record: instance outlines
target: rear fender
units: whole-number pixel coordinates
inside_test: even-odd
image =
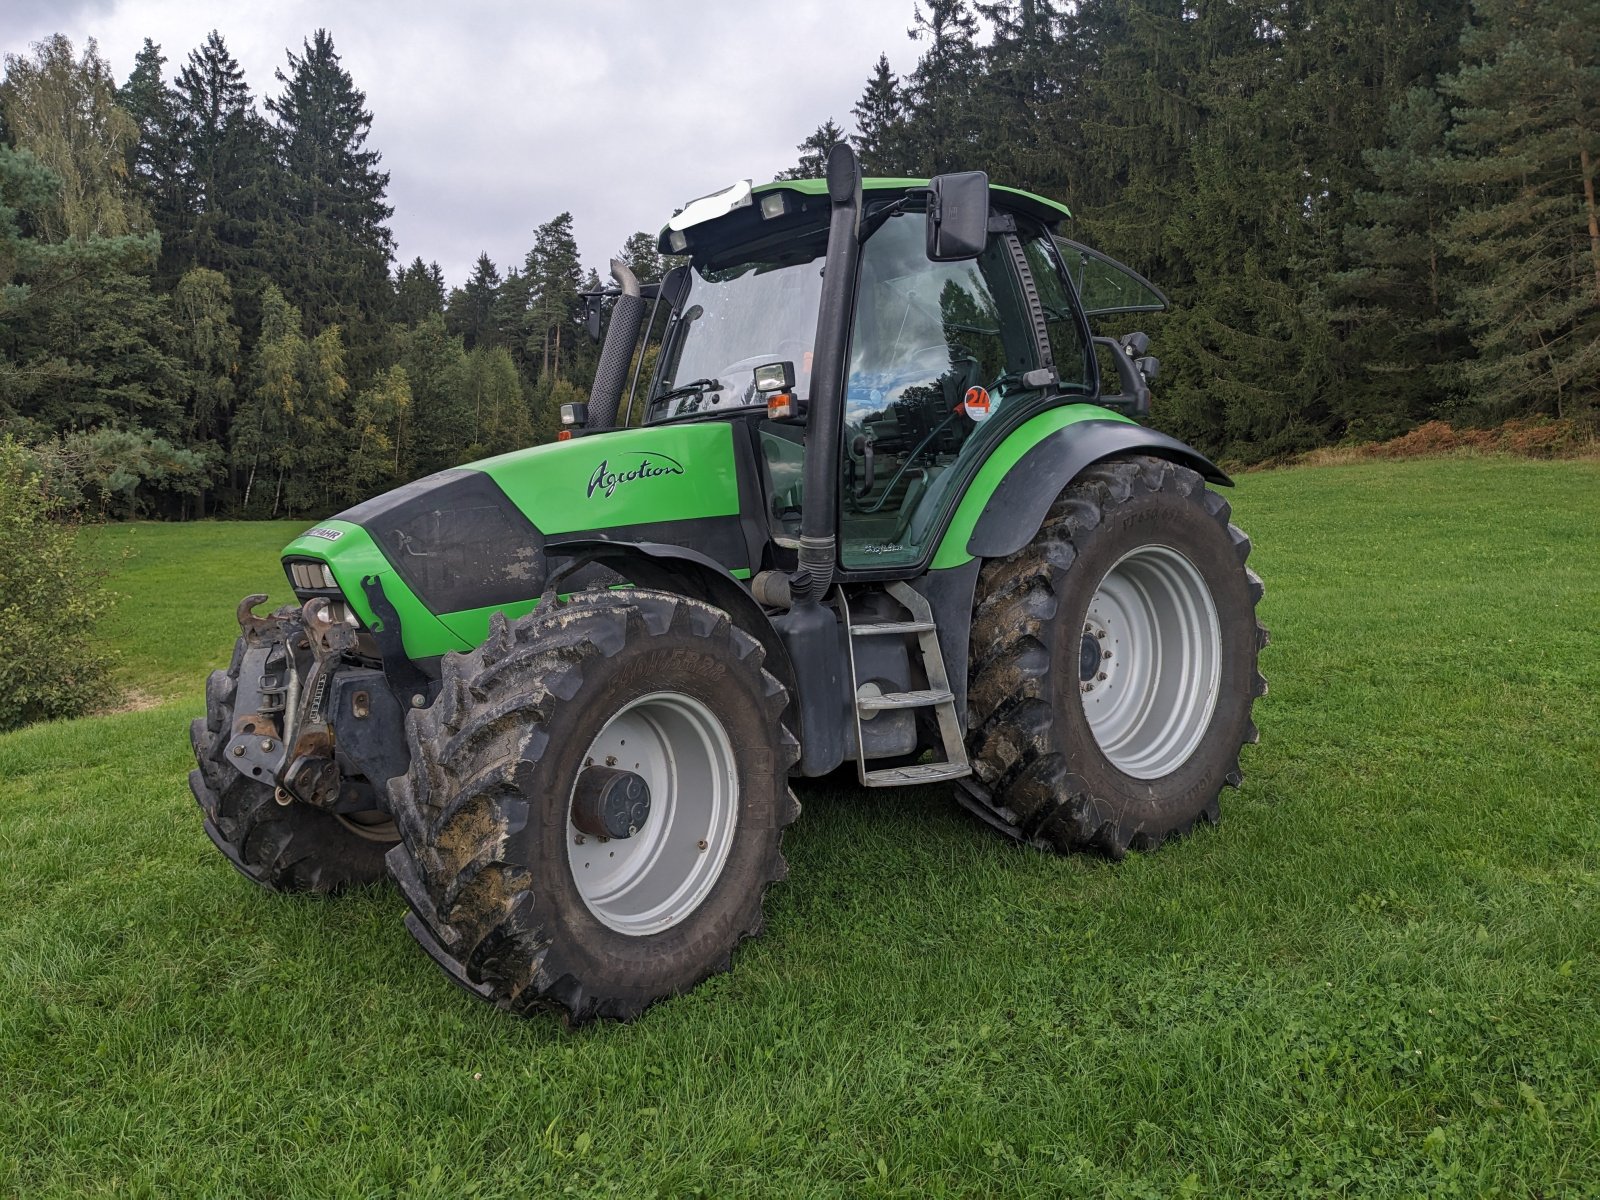
[[[1049,422],[1053,427],[1038,428],[1052,413],[1024,424],[993,452],[962,501],[933,561],[933,567],[954,567],[972,559],[1004,557],[1018,551],[1032,539],[1058,495],[1090,465],[1112,457],[1141,454],[1167,459],[1196,471],[1209,482],[1231,487],[1232,480],[1205,456],[1180,441],[1106,412],[1103,417]]]

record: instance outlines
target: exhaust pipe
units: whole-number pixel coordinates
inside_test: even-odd
[[[611,275],[621,289],[612,313],[588,404],[587,429],[604,430],[614,427],[622,393],[645,314],[645,306],[638,279],[622,261],[613,258],[610,263]]]

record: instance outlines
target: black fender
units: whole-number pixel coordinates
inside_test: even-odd
[[[968,539],[966,553],[978,558],[1003,557],[1017,552],[1031,540],[1058,496],[1087,467],[1106,458],[1130,454],[1144,454],[1166,459],[1195,470],[1209,482],[1232,487],[1232,480],[1202,454],[1176,439],[1142,426],[1114,420],[1090,419],[1069,424],[1048,435],[1026,451],[991,494]]]
[[[704,601],[728,613],[734,624],[758,640],[766,652],[765,665],[789,691],[791,711],[797,700],[796,676],[788,652],[767,614],[742,583],[715,559],[692,549],[670,544],[646,542],[617,542],[594,538],[550,540],[547,551],[554,556],[586,559],[610,569],[637,586],[677,594]]]

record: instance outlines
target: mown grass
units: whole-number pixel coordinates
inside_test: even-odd
[[[202,668],[224,659],[237,595],[282,587],[272,556],[285,532],[248,526],[132,527],[99,535],[137,548],[117,580],[129,597],[114,620],[130,681],[175,698],[159,708],[30,729],[0,739],[0,1097],[0,1192],[17,1194],[322,1195],[1586,1195],[1600,1193],[1600,742],[1595,695],[1600,644],[1600,465],[1478,459],[1251,474],[1235,499],[1268,586],[1270,697],[1257,709],[1263,736],[1218,829],[1125,863],[1049,858],[1003,845],[931,790],[899,794],[811,789],[787,844],[792,878],[770,897],[768,933],[739,954],[734,972],[627,1025],[567,1032],[551,1019],[515,1021],[458,993],[410,942],[387,888],[325,902],[262,895],[236,876],[205,839],[184,782]]]

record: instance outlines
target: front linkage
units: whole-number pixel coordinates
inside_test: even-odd
[[[207,685],[207,715],[190,727],[198,764],[189,779],[212,840],[245,877],[272,890],[328,891],[383,878],[382,855],[396,835],[370,780],[405,770],[403,714],[381,671],[353,663],[356,630],[331,618],[328,601],[318,598],[262,616],[253,611],[267,597],[254,594],[242,600],[237,611],[241,632],[228,669],[212,673]]]

